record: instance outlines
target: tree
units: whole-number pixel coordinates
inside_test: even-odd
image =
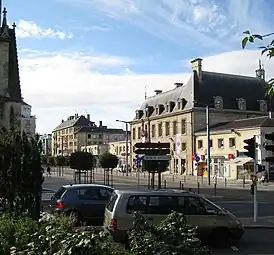
[[[83,151],[78,151],[73,153],[72,153],[70,157],[70,168],[78,170],[89,170],[93,169],[93,165],[94,159],[93,161],[93,156],[91,153]]]
[[[115,169],[113,168],[117,167],[119,160],[117,156],[108,152],[107,152],[103,154],[102,154],[99,159],[100,164],[102,168],[107,169]]]
[[[142,168],[143,166],[143,170],[147,171],[150,173],[152,173],[152,188],[154,188],[154,177],[155,173],[158,173],[158,187],[160,190],[161,186],[161,173],[167,170],[167,169],[169,165],[169,161],[167,160],[156,161],[152,161],[144,160],[143,163]]]
[[[57,156],[55,160],[56,160],[56,164],[59,168],[59,176],[62,175],[63,166],[65,166],[66,161],[66,157],[64,156]]]
[[[25,213],[34,218],[38,218],[40,214],[41,201],[43,177],[43,170],[41,164],[41,155],[42,147],[37,134],[34,138],[27,137],[23,132],[22,136],[20,130],[13,127],[9,130],[3,129],[0,132],[0,203],[1,203],[0,207],[9,214],[18,215]]]
[[[42,155],[41,157],[41,161],[42,165],[48,165],[49,163],[49,159],[47,155]]]
[[[110,185],[110,180],[111,182],[111,185],[113,185],[113,170],[116,166],[117,167],[119,160],[117,156],[108,152],[106,152],[100,156],[99,161],[101,166],[104,170],[104,184],[106,185]],[[110,177],[110,173],[111,171],[111,175]],[[110,179],[111,176],[111,180]]]
[[[264,34],[266,35],[254,34],[250,33],[250,31],[245,31],[244,34],[246,35],[242,40],[242,48],[245,49],[248,43],[253,43],[256,41],[263,41],[265,38],[269,38],[274,36],[274,33]],[[274,39],[272,38],[270,42],[266,45],[261,46],[258,48],[262,50],[261,53],[262,55],[266,55],[269,59],[273,57],[274,55]],[[266,95],[272,97],[274,94],[274,78],[272,78],[267,82],[266,87]]]
[[[49,156],[51,157],[48,157],[48,164],[53,167],[57,166],[56,165],[56,162],[54,157],[53,156]]]

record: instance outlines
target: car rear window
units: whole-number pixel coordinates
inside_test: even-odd
[[[67,189],[68,188],[62,187],[54,194],[54,196],[55,198],[60,199],[64,193]]]
[[[106,206],[106,208],[108,211],[113,212],[114,207],[116,202],[118,198],[118,194],[115,192],[114,191],[109,201]]]

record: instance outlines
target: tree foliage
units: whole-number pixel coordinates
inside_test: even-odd
[[[143,170],[145,171],[152,172],[150,173],[155,172],[162,172],[166,171],[169,165],[169,161],[165,160],[159,161],[152,161],[144,160],[142,164]]]
[[[42,165],[49,165],[49,157],[46,155],[42,155],[41,157],[41,161]]]
[[[27,137],[24,133],[21,135],[20,131],[13,128],[9,130],[3,129],[0,132],[0,209],[3,211],[13,215],[20,215],[24,213],[33,218],[38,218],[40,213],[41,200],[43,177],[43,170],[41,166],[41,144],[39,140],[39,136],[34,137]]]
[[[190,229],[187,227],[186,220],[183,214],[177,212],[173,212],[163,221],[157,226],[149,224],[141,214],[135,212],[134,219],[134,229],[130,232],[129,237],[131,250],[133,254],[138,255],[148,255],[152,254],[163,255],[178,255],[182,254],[193,255],[198,255],[211,254],[208,248],[202,245],[201,241],[198,238],[196,232],[196,228]]]
[[[49,156],[48,159],[48,164],[53,167],[57,166],[56,165],[56,162],[55,157],[51,156]]]
[[[117,167],[119,160],[117,156],[108,152],[107,152],[103,154],[102,154],[99,159],[100,164],[102,168],[107,169],[115,169],[113,168]]]
[[[64,156],[58,156],[55,158],[56,164],[58,167],[62,167],[66,165],[66,157]]]
[[[274,55],[274,38],[273,40],[274,33],[271,33],[263,35],[257,34],[253,34],[249,31],[248,30],[244,32],[245,36],[242,40],[242,48],[245,49],[248,43],[254,43],[256,42],[265,40],[265,38],[271,38],[269,42],[265,45],[259,46],[259,49],[263,50],[261,52],[262,55],[266,55],[268,58],[272,58]],[[267,82],[266,89],[266,95],[271,96],[271,98],[274,94],[274,78],[272,78]]]
[[[70,157],[70,168],[78,170],[89,170],[93,169],[93,165],[94,159],[93,161],[93,156],[91,153],[83,151],[78,151],[73,153],[72,153]]]

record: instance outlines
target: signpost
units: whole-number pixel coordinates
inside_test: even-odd
[[[158,142],[160,143],[137,143],[133,146],[137,149],[135,149],[134,153],[138,155],[144,155],[143,160],[145,162],[151,162],[150,166],[151,165],[156,168],[153,171],[150,169],[148,170],[152,172],[152,188],[154,188],[154,178],[155,172],[158,172],[158,188],[161,188],[161,166],[167,162],[171,160],[170,153],[170,143],[162,143]]]

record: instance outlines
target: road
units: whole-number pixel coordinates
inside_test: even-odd
[[[273,239],[274,233],[274,229],[249,229],[251,230],[246,230],[246,232],[244,235],[242,240],[237,242],[229,247],[228,248],[216,249],[212,248],[213,254],[214,255],[232,255],[236,254],[247,255],[273,255],[274,253],[274,244]]]
[[[236,253],[244,255],[254,254],[274,254],[274,244],[273,240],[274,232],[274,205],[273,198],[274,192],[270,191],[266,192],[262,192],[258,191],[259,207],[259,215],[264,223],[264,225],[273,226],[273,229],[257,228],[247,229],[242,240],[232,245],[228,248],[218,249],[213,249],[213,255],[218,255],[222,254],[227,255],[232,255]],[[217,189],[217,197],[212,197],[212,188],[202,188],[200,192],[218,204],[226,208],[240,218],[247,218],[247,221],[252,223],[253,211],[252,197],[247,190]],[[45,189],[52,190],[56,190],[63,185],[72,183],[72,176],[68,175],[62,177],[58,177],[54,176],[50,177],[46,177],[43,187]],[[129,179],[115,177],[114,187],[118,189],[138,189],[136,182]],[[53,195],[48,191],[43,194],[43,199],[48,200]],[[97,183],[103,183],[103,179],[97,175],[96,180]],[[143,184],[139,187],[142,189],[147,189],[147,185]],[[175,184],[173,188],[177,188]],[[273,216],[271,217],[267,217],[265,216]]]

